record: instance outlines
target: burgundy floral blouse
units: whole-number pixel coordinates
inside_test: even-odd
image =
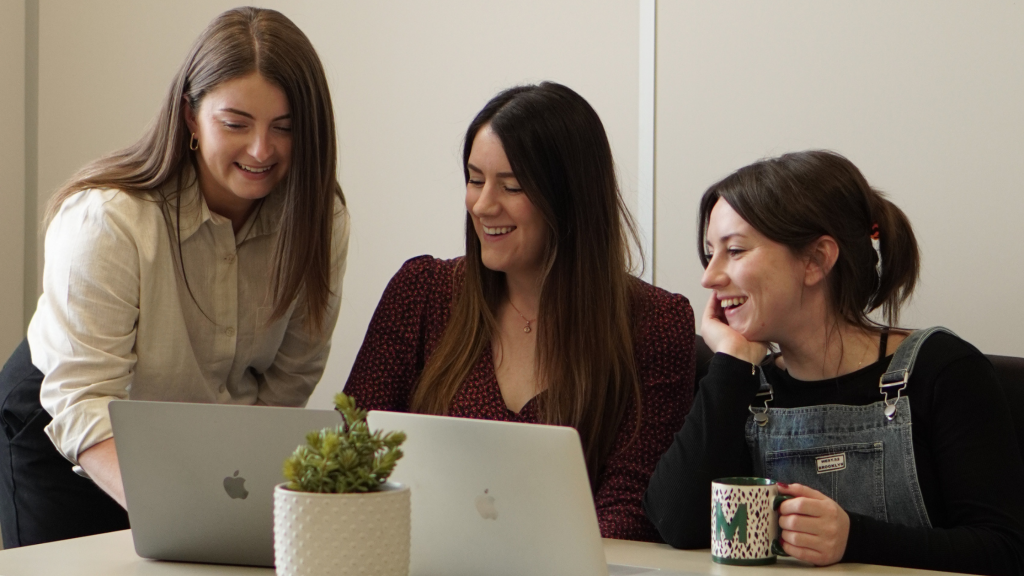
[[[599,473],[593,496],[603,538],[660,541],[658,534],[641,509],[641,500],[655,465],[681,427],[692,402],[695,363],[694,316],[686,298],[643,283],[641,299],[634,312],[640,315],[635,332],[635,356],[642,384],[642,422],[637,439],[631,442],[637,412],[632,408],[621,425],[613,452]],[[458,260],[443,260],[422,256],[408,260],[388,284],[375,312],[345,388],[364,410],[408,411],[413,389],[426,362],[438,343],[449,318],[455,277]],[[516,413],[506,407],[496,379],[489,345],[451,402],[449,416],[516,422],[537,423],[536,397]]]

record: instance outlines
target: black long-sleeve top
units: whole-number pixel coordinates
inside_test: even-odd
[[[1024,468],[1009,410],[1024,408],[1008,406],[991,363],[973,345],[951,335],[940,333],[930,336],[922,346],[905,392],[911,406],[913,449],[919,483],[932,528],[911,528],[852,513],[849,537],[843,561],[984,574],[1024,574]],[[710,544],[710,484],[715,478],[753,475],[752,456],[745,439],[744,426],[760,382],[748,363],[721,353],[715,355],[696,395],[693,407],[667,453],[660,460],[644,497],[643,508],[666,542],[678,548],[707,548]],[[796,380],[774,365],[764,365],[765,375],[774,388],[773,407],[786,408],[828,404],[867,405],[881,400],[878,383],[892,356],[854,372],[834,379],[810,382]]]

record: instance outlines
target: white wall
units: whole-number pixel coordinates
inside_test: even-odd
[[[658,1],[657,50],[656,276],[658,284],[689,296],[699,312],[706,298],[694,245],[695,203],[706,186],[734,169],[766,155],[814,147],[831,147],[849,156],[911,216],[925,252],[922,285],[904,320],[907,325],[946,324],[989,353],[1024,355],[1024,347],[1012,329],[1024,321],[1024,308],[1012,302],[1024,279],[1024,262],[1014,254],[1024,232],[1016,223],[1024,205],[1020,187],[1024,147],[1022,2],[965,3],[952,0],[852,1],[777,0],[762,2]],[[325,378],[310,404],[323,407],[344,382],[382,288],[405,259],[425,252],[450,258],[461,253],[463,207],[458,155],[462,134],[471,117],[497,90],[518,82],[554,79],[575,88],[593,104],[606,123],[628,201],[635,204],[638,137],[638,5],[620,0],[497,3],[456,0],[433,2],[334,2],[327,0],[276,1],[266,5],[280,8],[306,32],[322,55],[335,99],[340,139],[340,177],[352,210],[354,227],[342,314]],[[52,0],[40,3],[38,215],[52,191],[82,163],[135,140],[156,111],[167,84],[192,40],[213,16],[236,3],[232,0],[160,2]],[[0,232],[4,241],[2,295],[17,303],[25,232],[21,215],[24,151],[16,138],[0,141],[0,164],[7,189],[0,193]],[[0,86],[0,133],[20,135],[24,101],[24,3],[0,7],[0,73],[9,81]],[[0,309],[0,355],[8,352],[22,335],[21,310]]]
[[[171,3],[148,3],[119,0],[92,2],[60,0],[42,2],[40,6],[39,89],[39,186],[38,205],[40,218],[53,191],[85,163],[134,141],[157,112],[172,76],[195,37],[218,11],[235,3],[227,1],[187,0]]]
[[[658,3],[657,136],[657,278],[660,285],[689,296],[699,314],[709,294],[699,286],[701,270],[696,251],[696,207],[701,194],[711,184],[736,169],[765,156],[812,148],[830,148],[847,156],[910,217],[923,252],[922,282],[901,323],[910,326],[946,325],[988,353],[1024,356],[1024,307],[1016,300],[1024,284],[1024,225],[1024,68],[1024,3],[1005,1],[965,2],[954,0],[776,0],[768,2],[686,0]]]
[[[328,0],[266,2],[281,10],[306,32],[322,57],[332,89],[340,136],[340,177],[353,217],[353,231],[340,321],[325,376],[309,405],[323,408],[343,385],[382,290],[404,260],[425,253],[448,258],[462,254],[464,206],[459,152],[464,131],[475,113],[499,90],[518,83],[552,79],[572,87],[590,101],[604,121],[617,160],[625,196],[634,204],[636,192],[638,93],[638,9],[633,3],[614,0],[522,0],[513,4],[455,0],[440,2],[335,2]],[[41,3],[39,106],[39,210],[43,210],[51,192],[84,162],[135,140],[157,110],[162,95],[192,40],[215,15],[235,1],[187,0],[169,3],[63,1]]]
[[[0,365],[7,358],[24,336],[23,290],[25,234],[25,112],[25,1],[0,2],[0,80],[0,150],[0,272]]]

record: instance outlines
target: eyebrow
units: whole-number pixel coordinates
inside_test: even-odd
[[[738,232],[734,232],[720,237],[718,240],[720,242],[726,242],[734,237],[744,238],[748,237],[746,235]],[[705,247],[712,248],[710,240],[705,240]]]
[[[246,112],[236,109],[228,107],[223,108],[219,111],[227,112],[245,117],[251,119],[255,119],[252,115]],[[273,119],[272,122],[291,118],[291,114],[289,113]]]
[[[517,179],[514,173],[510,172],[500,172],[495,175],[500,178],[510,178]],[[467,168],[471,171],[483,174],[483,171],[478,168],[472,164],[467,162]]]

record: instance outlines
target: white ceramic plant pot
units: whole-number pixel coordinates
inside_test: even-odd
[[[387,483],[382,491],[356,494],[322,494],[291,491],[283,484],[276,486],[274,497],[274,532],[276,576],[408,576],[410,547],[410,491],[408,487],[395,483]]]

